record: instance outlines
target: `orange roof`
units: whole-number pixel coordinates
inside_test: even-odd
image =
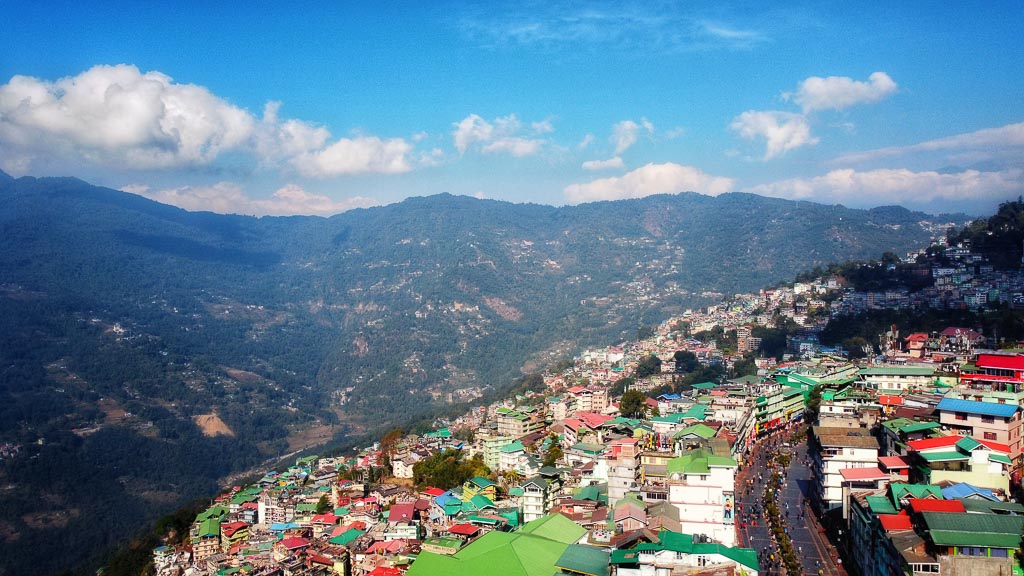
[[[880,395],[878,398],[879,403],[885,406],[891,406],[902,405],[903,401],[903,397],[898,395]]]
[[[884,457],[879,457],[879,461],[886,469],[893,470],[910,468],[910,465],[904,457],[900,456],[886,456]]]
[[[927,333],[912,333],[905,338],[905,341],[912,342],[921,341],[925,341],[929,338]]]

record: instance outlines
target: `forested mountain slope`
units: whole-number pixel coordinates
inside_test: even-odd
[[[689,193],[557,208],[438,195],[330,217],[248,217],[189,212],[70,178],[10,178],[0,173],[0,440],[22,448],[0,465],[0,574],[34,563],[45,572],[77,563],[183,499],[212,492],[218,479],[302,447],[389,422],[397,423],[507,387],[521,370],[591,343],[604,342],[724,293],[755,290],[818,264],[920,248],[958,217],[934,217],[893,207],[865,211],[735,193],[712,197]]]

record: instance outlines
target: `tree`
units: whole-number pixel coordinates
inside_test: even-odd
[[[542,462],[542,466],[554,466],[563,456],[563,451],[557,437],[553,434],[549,436],[550,444],[546,454]]]
[[[316,514],[323,514],[331,509],[331,505],[326,493],[319,498],[316,507]]]
[[[805,421],[809,424],[813,425],[817,420],[822,398],[821,393],[821,386],[819,385],[813,387],[809,393],[805,410]]]
[[[700,365],[697,357],[693,352],[685,350],[680,350],[674,353],[673,359],[675,362],[675,373],[685,373],[693,371]]]
[[[385,434],[380,442],[381,461],[388,473],[392,472],[391,460],[395,453],[398,445],[405,433],[400,429],[392,429]]]
[[[628,390],[623,395],[620,401],[620,414],[625,417],[632,418],[642,418],[645,413],[646,407],[645,403],[646,397],[643,393],[638,390]]]
[[[635,383],[635,378],[631,377],[623,377],[616,381],[612,386],[609,392],[612,396],[620,395]]]
[[[661,360],[657,356],[653,354],[640,360],[636,369],[635,374],[636,378],[643,378],[661,373]]]

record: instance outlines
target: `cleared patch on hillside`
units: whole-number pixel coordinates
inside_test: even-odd
[[[235,436],[235,434],[218,415],[214,413],[200,415],[194,416],[193,419],[204,435],[208,437],[214,437],[220,435]]]

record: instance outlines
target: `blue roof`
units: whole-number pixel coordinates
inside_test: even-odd
[[[960,483],[941,489],[944,499],[956,499],[965,498],[974,495],[979,495],[991,501],[999,501],[992,490],[983,488],[976,487],[967,483]]]
[[[1011,417],[1016,413],[1018,406],[1014,404],[1002,404],[990,402],[985,402],[948,398],[944,398],[938,403],[937,409],[945,411],[962,412],[972,414],[1003,417]]]

